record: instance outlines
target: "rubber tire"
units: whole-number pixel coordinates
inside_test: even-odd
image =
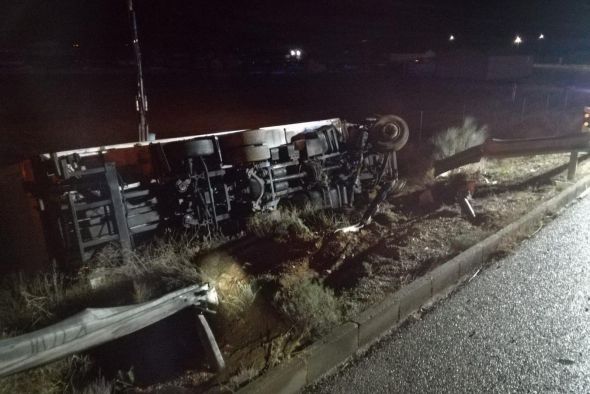
[[[266,130],[265,141],[263,144],[269,146],[269,148],[273,148],[284,145],[288,143],[285,135],[285,131],[280,129],[269,129],[271,130]]]
[[[234,163],[245,163],[258,162],[267,160],[271,158],[270,148],[265,145],[252,145],[248,146],[244,146],[236,148],[230,152],[229,160]]]
[[[315,209],[320,209],[324,207],[324,201],[322,193],[323,192],[313,189],[307,192],[307,193],[311,206],[317,208]]]
[[[215,151],[214,145],[212,140],[208,139],[202,139],[198,140],[193,140],[185,142],[183,146],[183,151],[186,157],[208,156],[213,154]]]
[[[261,145],[267,143],[267,130],[254,129],[252,130],[247,130],[242,132],[230,134],[222,137],[222,141],[223,145],[229,148],[234,148],[242,146],[255,145]]]
[[[317,156],[325,154],[328,149],[327,143],[325,139],[326,138],[314,138],[310,139],[304,140],[305,142],[306,154],[308,158]],[[308,149],[313,147],[314,149],[314,153],[316,154],[310,155]]]
[[[405,146],[409,138],[409,128],[406,122],[400,117],[393,115],[387,115],[380,117],[371,130],[371,136],[376,150],[383,152],[399,151]],[[391,137],[385,134],[386,127],[391,124],[398,129],[398,136]]]

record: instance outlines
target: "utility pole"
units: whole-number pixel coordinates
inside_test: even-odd
[[[132,28],[133,40],[133,47],[135,55],[137,67],[137,84],[136,109],[139,114],[139,123],[138,130],[139,142],[147,141],[149,134],[149,127],[147,119],[148,106],[147,97],[145,92],[143,76],[142,60],[139,42],[138,28],[136,15],[133,4],[133,0],[128,0],[128,6],[130,19]]]

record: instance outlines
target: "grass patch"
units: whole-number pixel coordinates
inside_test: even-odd
[[[311,204],[308,204],[302,208],[290,207],[283,207],[271,212],[259,214],[250,218],[247,225],[247,231],[261,238],[270,238],[278,242],[285,243],[294,241],[307,242],[314,240],[319,234],[334,230],[338,228],[350,225],[350,221],[347,216],[342,213],[328,209],[319,209]]]
[[[296,212],[306,226],[315,232],[323,233],[336,230],[336,229],[348,226],[352,224],[348,215],[331,209],[319,209],[310,204],[309,204]]]
[[[252,216],[247,223],[247,231],[261,238],[271,238],[276,241],[282,243],[286,243],[292,241],[296,241],[307,242],[313,239],[313,234],[309,227],[307,227],[301,218],[298,210],[294,208],[281,208],[274,211],[262,213]]]
[[[94,386],[98,381],[87,384],[88,380],[92,379],[91,375],[92,363],[87,356],[82,357],[74,355],[47,365],[7,377],[0,379],[0,394],[28,393],[41,393],[45,394],[82,392],[86,393],[111,393],[112,391],[98,391],[99,386]],[[102,388],[112,387],[112,383],[104,378],[99,378]],[[94,391],[90,391],[86,391],[87,387],[90,390],[94,387]]]
[[[54,318],[56,308],[66,297],[65,275],[54,272],[41,274],[30,277],[22,275],[15,275],[5,278],[2,282],[0,289],[0,328],[4,334],[32,329],[39,326],[45,325]]]

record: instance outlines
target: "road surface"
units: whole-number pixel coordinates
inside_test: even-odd
[[[362,357],[332,376],[307,389],[309,393],[434,393],[520,392],[535,393],[590,393],[590,197],[586,197],[570,207],[560,216],[519,247],[514,254],[493,264],[448,299],[442,302],[419,320],[412,322],[383,340]]]

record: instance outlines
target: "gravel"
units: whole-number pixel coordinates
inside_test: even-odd
[[[448,299],[442,302],[419,320],[408,324],[373,347],[362,357],[354,361],[334,375],[307,389],[308,393],[430,393],[451,392],[464,393],[487,392],[557,392],[590,393],[590,198],[586,197],[567,209],[563,214],[521,245],[512,255],[494,263]]]

